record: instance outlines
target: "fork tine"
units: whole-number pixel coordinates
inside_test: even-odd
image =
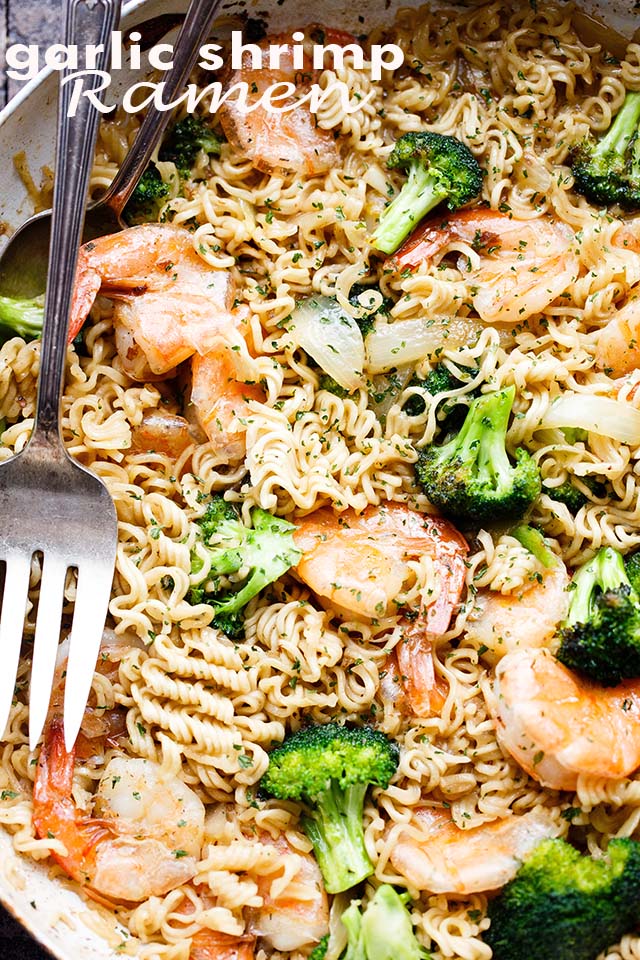
[[[0,737],[6,728],[13,698],[24,625],[24,621],[26,610],[31,562],[31,556],[24,554],[8,556],[7,562],[2,613],[0,620],[0,655],[2,659],[2,670],[0,670]]]
[[[112,567],[107,564],[86,562],[79,568],[75,608],[71,634],[65,684],[64,719],[65,744],[68,751],[72,749],[80,728],[90,691],[108,608],[112,578]]]
[[[57,653],[64,596],[64,587],[67,565],[54,555],[46,554],[44,558],[34,643],[29,698],[29,736],[30,750],[34,751],[44,727],[50,700]]]

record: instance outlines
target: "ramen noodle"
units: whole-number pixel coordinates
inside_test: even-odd
[[[262,172],[224,136],[220,155],[200,158],[181,191],[169,162],[157,166],[171,188],[159,218],[185,229],[204,264],[230,273],[246,328],[229,336],[243,380],[259,385],[237,427],[246,455],[229,457],[197,431],[175,450],[144,443],[142,430],[153,414],[192,417],[181,372],[168,380],[132,381],[117,354],[112,317],[114,301],[99,297],[79,343],[71,346],[62,409],[64,435],[70,453],[104,480],[117,506],[120,533],[106,638],[112,669],[96,671],[92,696],[94,739],[77,757],[73,797],[87,810],[108,766],[123,756],[154,761],[168,782],[181,781],[203,806],[202,840],[190,879],[139,900],[110,906],[86,901],[91,924],[127,957],[189,960],[203,930],[239,938],[258,929],[264,899],[274,901],[311,855],[295,803],[261,799],[257,791],[273,746],[306,721],[342,720],[374,724],[400,745],[400,765],[389,787],[370,791],[365,807],[365,838],[376,871],[359,893],[367,901],[380,883],[409,884],[394,864],[393,851],[409,823],[419,839],[419,808],[447,810],[457,828],[469,830],[542,809],[559,836],[569,830],[568,807],[589,851],[602,850],[611,836],[639,836],[640,784],[635,774],[612,780],[580,773],[575,792],[544,788],[499,746],[490,709],[495,663],[474,626],[477,592],[491,590],[530,618],[544,570],[506,527],[484,526],[470,541],[462,602],[433,650],[442,702],[427,716],[415,716],[390,689],[389,657],[404,635],[401,615],[347,616],[288,572],[250,602],[240,642],[211,627],[211,607],[187,602],[197,525],[211,493],[223,493],[247,518],[256,506],[298,525],[318,509],[360,512],[390,502],[433,513],[413,474],[417,451],[441,435],[442,402],[406,375],[383,406],[363,385],[344,397],[321,386],[321,369],[292,342],[286,324],[299,299],[313,293],[336,298],[346,310],[354,283],[374,285],[392,301],[390,324],[425,317],[465,318],[477,334],[452,343],[443,337],[437,358],[454,373],[474,372],[455,392],[463,403],[480,384],[517,387],[509,446],[524,445],[538,462],[544,486],[530,516],[569,571],[606,544],[627,553],[640,546],[640,484],[636,448],[617,439],[539,426],[560,392],[616,398],[640,409],[637,372],[617,380],[593,363],[597,336],[640,279],[640,222],[600,214],[574,191],[568,159],[573,144],[607,129],[629,90],[640,90],[640,45],[630,43],[623,61],[582,40],[574,28],[572,4],[491,2],[456,9],[402,9],[368,41],[396,43],[405,51],[405,67],[373,83],[369,64],[356,71],[351,58],[317,77],[322,88],[343,80],[362,107],[347,113],[338,95],[327,96],[316,122],[335,145],[337,161],[321,173]],[[370,247],[371,231],[403,177],[385,164],[397,136],[426,128],[464,141],[485,170],[481,197],[491,209],[523,221],[534,237],[546,217],[570,231],[572,273],[561,295],[522,323],[481,323],[471,301],[479,254],[472,244],[454,238],[446,254],[410,270],[390,271]],[[18,852],[39,861],[64,852],[58,839],[35,834],[32,793],[37,757],[28,753],[28,657],[22,662],[0,765],[0,817]],[[435,959],[488,960],[486,893],[432,893],[411,889],[415,934]],[[23,449],[32,428],[40,344],[13,338],[0,347],[0,459]],[[139,119],[123,115],[103,123],[92,183],[95,193],[109,185],[135,133]],[[409,563],[403,597],[408,604],[434,587],[434,566],[424,556]],[[552,493],[571,476],[582,485],[586,501],[574,515]],[[607,953],[609,960],[640,957],[640,938],[631,933]],[[41,570],[34,560],[26,634],[32,638]],[[116,738],[101,735],[107,713],[122,723]],[[435,360],[426,354],[409,371],[425,377]],[[267,956],[280,940],[257,939],[256,957]],[[49,858],[54,881],[78,886]],[[312,941],[275,956],[305,957]],[[76,584],[70,573],[64,592],[70,612]]]

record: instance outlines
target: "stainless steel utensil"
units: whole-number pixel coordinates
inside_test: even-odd
[[[86,214],[83,237],[88,240],[124,229],[128,225],[121,220],[123,210],[170,120],[173,111],[159,111],[152,102],[149,107],[133,144],[112,184],[104,195],[89,206]],[[13,234],[0,259],[0,295],[19,297],[34,297],[42,293],[45,287],[51,225],[51,210],[35,214]],[[171,103],[185,85],[197,59],[200,47],[206,40],[220,0],[192,0],[175,43],[172,69],[162,76],[165,83],[163,95],[164,102]]]
[[[58,108],[53,224],[40,363],[40,375],[35,422],[29,445],[13,459],[0,464],[0,559],[7,563],[0,621],[0,655],[4,664],[0,676],[0,731],[5,728],[11,704],[23,632],[32,557],[37,552],[44,554],[31,674],[29,734],[31,750],[38,741],[48,710],[60,630],[66,573],[69,568],[77,568],[77,591],[66,674],[64,709],[66,747],[74,744],[88,697],[106,615],[113,576],[117,539],[117,521],[113,502],[103,482],[68,456],[60,432],[59,416],[66,358],[67,333],[86,198],[100,115],[87,98],[81,98],[75,117],[67,116],[72,87],[61,83]],[[65,43],[77,45],[81,57],[88,44],[103,44],[105,63],[121,0],[67,0],[65,14]],[[86,87],[97,88],[96,78],[89,79]]]

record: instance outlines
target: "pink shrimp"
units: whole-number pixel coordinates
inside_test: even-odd
[[[311,176],[327,171],[339,163],[339,155],[332,133],[318,127],[312,114],[304,105],[284,112],[282,98],[285,83],[295,85],[298,100],[305,93],[319,72],[312,69],[307,61],[303,71],[294,68],[290,34],[284,34],[265,39],[259,46],[264,58],[271,47],[281,47],[280,67],[274,68],[264,64],[261,69],[253,69],[249,53],[245,54],[242,68],[229,76],[229,88],[239,83],[245,83],[252,96],[247,98],[251,104],[257,102],[271,86],[278,85],[277,111],[270,111],[261,105],[248,112],[242,111],[237,100],[226,100],[219,113],[222,126],[229,141],[247,156],[255,168],[264,172],[295,171]],[[314,28],[323,32],[331,42],[342,44],[353,42],[354,38],[340,32]],[[314,26],[306,28],[308,36]]]
[[[569,228],[547,216],[529,220],[519,220],[500,212],[484,208],[471,208],[445,217],[433,218],[420,225],[388,262],[392,268],[398,270],[428,262],[451,244],[461,242],[477,251],[480,261],[478,266],[468,265],[466,259],[460,268],[475,287],[471,297],[475,310],[485,322],[517,322],[542,311],[565,291],[570,282],[577,276],[578,260],[569,248],[574,237]]]
[[[328,508],[322,508],[301,521],[293,538],[304,554],[297,567],[298,576],[320,596],[325,597],[340,609],[369,618],[381,618],[397,611],[397,599],[408,576],[407,561],[426,554],[432,558],[438,582],[437,595],[432,599],[422,600],[416,621],[405,623],[404,637],[397,647],[397,659],[406,697],[414,713],[421,716],[430,714],[442,701],[442,691],[437,685],[432,650],[433,640],[447,630],[464,586],[466,569],[464,562],[468,547],[463,537],[448,521],[420,513],[401,503],[388,502],[379,507],[368,507],[360,516],[350,509],[338,515]]]
[[[214,348],[219,338],[239,324],[239,317],[233,313],[234,283],[229,271],[210,267],[195,251],[192,237],[187,230],[165,224],[143,224],[87,243],[80,250],[69,335],[72,340],[81,328],[99,292],[115,300],[114,319],[116,346],[126,373],[134,379],[144,380],[161,378],[195,353],[205,354]]]
[[[524,858],[544,839],[556,837],[563,832],[557,821],[545,807],[537,807],[521,815],[510,815],[502,819],[466,830],[458,828],[447,811],[430,808],[420,808],[414,812],[411,825],[395,840],[390,858],[391,863],[413,888],[438,893],[465,895],[498,889],[514,877]]]
[[[575,791],[579,773],[615,779],[627,776],[640,766],[640,683],[636,680],[626,681],[615,687],[606,688],[579,677],[554,658],[547,649],[524,649],[509,653],[498,663],[493,693],[489,706],[496,722],[499,741],[528,774],[546,787]]]

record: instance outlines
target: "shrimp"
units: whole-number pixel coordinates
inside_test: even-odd
[[[640,335],[640,284],[631,290],[628,300],[613,316],[599,333],[596,348],[596,364],[613,377],[620,377],[633,371],[640,366],[640,344],[638,339]]]
[[[290,874],[285,864],[276,874],[263,875],[257,878],[258,890],[263,899],[263,905],[255,911],[250,923],[251,932],[264,938],[276,951],[289,952],[317,942],[328,932],[329,920],[328,899],[317,862],[311,854],[295,850],[283,835],[274,840],[266,833],[260,836],[261,842],[274,848],[280,858],[286,858],[293,867]],[[282,877],[287,875],[286,885],[282,888]],[[274,886],[278,891],[273,893]]]
[[[489,590],[478,593],[474,600],[473,610],[466,624],[466,636],[486,648],[485,657],[493,662],[515,649],[541,647],[546,645],[554,635],[558,624],[565,618],[569,604],[568,589],[570,578],[564,563],[556,557],[556,562],[541,573],[540,580],[536,579],[518,593],[505,595]]]
[[[80,250],[69,332],[70,340],[78,334],[99,292],[117,301],[114,310],[114,326],[116,346],[125,372],[133,379],[142,381],[161,378],[195,353],[204,355],[213,349],[221,336],[239,324],[239,317],[233,313],[234,281],[228,271],[210,267],[194,250],[192,237],[186,230],[166,224],[143,224],[84,244]]]
[[[184,417],[160,411],[151,411],[143,416],[141,423],[132,429],[132,443],[131,448],[133,452],[150,452],[163,454],[175,460],[193,443],[203,442],[204,436],[199,437],[199,432]]]
[[[523,860],[542,840],[559,836],[564,830],[545,807],[537,807],[521,815],[511,815],[497,821],[466,830],[456,827],[448,812],[431,808],[420,808],[413,815],[415,822],[395,841],[390,857],[391,863],[413,888],[436,893],[465,895],[498,889],[514,877]]]
[[[216,450],[221,453],[230,461],[242,459],[246,451],[246,435],[241,423],[251,416],[249,401],[264,401],[264,390],[258,384],[245,382],[239,377],[236,358],[229,344],[221,344],[216,351],[203,357],[194,356],[192,362],[192,383],[191,402],[194,406],[198,421]]]
[[[442,703],[442,690],[438,691],[432,652],[432,641],[447,630],[465,583],[465,559],[468,547],[463,537],[448,521],[420,513],[401,503],[389,502],[379,507],[369,506],[360,516],[350,509],[337,516],[331,509],[322,508],[301,521],[293,538],[304,554],[297,567],[297,575],[320,596],[328,599],[341,610],[369,618],[381,618],[397,612],[397,599],[407,579],[408,572],[407,561],[427,554],[433,560],[438,586],[436,597],[422,600],[416,621],[405,624],[404,637],[396,649],[399,672],[402,676],[405,694],[414,712],[420,716],[428,715]]]
[[[33,797],[33,822],[37,836],[57,839],[66,851],[52,851],[52,855],[69,876],[82,885],[90,896],[99,901],[136,903],[165,893],[193,878],[204,837],[204,805],[194,792],[179,779],[167,776],[160,764],[151,761],[115,756],[107,764],[95,796],[95,818],[76,808],[72,793],[75,751],[65,751],[62,718],[56,714],[48,721],[36,773]]]
[[[191,939],[191,946],[188,960],[253,960],[255,953],[255,938],[251,936],[236,937],[204,928],[196,933]]]
[[[294,67],[292,43],[290,35],[280,35],[266,39],[258,45],[268,63],[269,50],[279,46],[280,59],[278,67],[263,65],[261,69],[254,69],[249,50],[243,55],[243,67],[229,76],[229,88],[243,82],[252,96],[247,97],[249,104],[256,104],[273,85],[277,101],[277,110],[268,110],[263,105],[251,107],[251,113],[242,109],[237,99],[226,99],[219,111],[220,120],[227,139],[247,157],[255,168],[266,173],[295,171],[312,177],[338,166],[340,158],[332,133],[319,128],[312,113],[303,106],[293,109],[297,100],[307,93],[312,81],[319,75],[319,71],[312,70],[306,57],[304,71]],[[346,35],[336,35],[338,41]],[[283,103],[284,98],[288,93],[289,99]]]
[[[473,284],[471,299],[478,314],[486,322],[521,322],[533,314],[540,313],[562,293],[578,274],[578,259],[569,249],[574,238],[569,228],[547,216],[525,221],[485,208],[472,208],[456,213],[446,218],[431,219],[420,225],[388,262],[395,270],[415,266],[434,257],[453,243],[461,242],[473,248],[478,255],[478,265],[474,266],[466,257],[460,257],[459,268]]]
[[[615,687],[604,688],[574,674],[544,649],[514,651],[506,655],[497,666],[493,693],[488,699],[488,706],[494,718],[500,743],[528,774],[545,786],[556,789],[575,790],[579,773],[617,779],[627,776],[640,766],[640,685],[637,680],[626,681]]]

